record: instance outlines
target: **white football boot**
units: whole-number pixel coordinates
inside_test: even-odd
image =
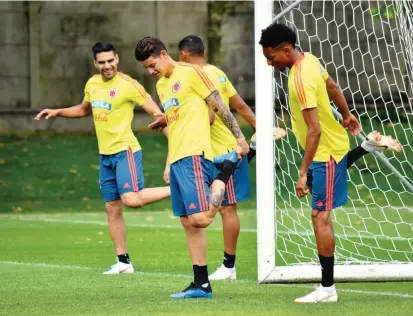
[[[373,131],[368,134],[366,138],[361,145],[362,148],[369,152],[376,151],[380,151],[389,150],[397,152],[401,152],[403,149],[401,145],[397,140],[392,138],[392,136],[388,136],[382,135],[378,132],[377,131]]]
[[[303,297],[298,298],[294,300],[294,303],[335,303],[338,301],[338,297],[335,286],[333,285],[330,287],[322,287],[321,285],[314,290],[314,291]]]
[[[102,273],[105,274],[115,274],[130,273],[134,273],[134,269],[132,264],[126,264],[122,262],[116,261],[118,262],[110,267],[112,268]]]
[[[209,276],[209,280],[236,280],[236,268],[228,268],[226,267],[222,264],[214,273]]]
[[[274,141],[278,140],[286,136],[287,134],[287,132],[283,129],[278,127],[274,127],[273,137]],[[254,134],[251,138],[250,147],[255,150],[256,150],[256,134]]]

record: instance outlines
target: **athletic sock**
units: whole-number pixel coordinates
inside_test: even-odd
[[[118,256],[118,261],[126,264],[130,264],[130,259],[128,253],[126,253],[124,254],[118,255],[117,258]]]
[[[206,290],[211,289],[209,280],[208,276],[207,265],[203,266],[193,265],[194,279],[194,283],[206,289]]]
[[[231,255],[225,252],[224,251],[224,256],[223,265],[227,268],[234,268],[235,266],[235,261],[236,255]]]
[[[324,287],[329,287],[333,285],[334,285],[334,256],[330,257],[325,257],[319,254],[319,258],[322,271],[322,275],[321,284]]]

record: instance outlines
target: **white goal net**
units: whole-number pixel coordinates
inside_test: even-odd
[[[363,131],[360,137],[351,137],[351,148],[355,148],[370,131],[376,130],[383,134],[389,134],[398,139],[403,146],[403,153],[368,154],[355,163],[348,171],[349,200],[346,206],[331,212],[336,239],[336,280],[400,280],[413,278],[413,50],[413,1],[394,1],[279,1],[255,0],[256,88],[257,140],[258,277],[260,282],[295,281],[318,281],[321,275],[315,241],[311,223],[311,196],[299,200],[295,195],[295,185],[301,160],[301,150],[291,130],[287,83],[288,72],[273,71],[267,66],[258,43],[262,29],[269,25],[274,19],[293,28],[297,32],[299,50],[316,55],[344,93],[350,108],[362,124]],[[285,138],[274,143],[269,135],[274,125],[285,128],[288,133]],[[269,177],[271,170],[275,178]]]

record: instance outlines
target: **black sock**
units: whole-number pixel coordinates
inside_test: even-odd
[[[225,251],[224,253],[224,258],[223,263],[226,268],[234,268],[235,266],[235,254],[233,255],[227,254]]]
[[[228,160],[225,160],[218,166],[219,172],[216,178],[214,179],[219,180],[220,180],[224,182],[226,184],[228,183],[229,179],[234,172],[236,168],[237,163],[232,162]]]
[[[249,150],[248,155],[247,153],[248,161],[249,163],[256,155],[256,150],[250,147]]]
[[[325,257],[319,254],[320,265],[321,265],[322,270],[322,274],[321,285],[324,287],[329,287],[333,285],[334,285],[334,256],[330,257]]]
[[[208,282],[209,285],[208,273],[207,269],[207,265],[203,266],[193,265],[194,279],[194,283],[201,286]]]
[[[118,257],[118,261],[126,264],[130,264],[130,259],[128,253],[126,253],[124,254],[116,256]]]
[[[358,146],[350,151],[347,156],[347,169],[353,165],[353,163],[364,155],[368,153],[370,153],[360,146]]]

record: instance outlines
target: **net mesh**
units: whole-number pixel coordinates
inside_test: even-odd
[[[361,122],[364,136],[374,130],[397,138],[403,146],[403,153],[386,152],[377,156],[369,154],[357,161],[348,171],[349,200],[347,206],[335,210],[331,213],[336,237],[336,260],[337,264],[366,263],[413,262],[413,192],[394,174],[396,169],[407,183],[412,183],[413,131],[413,39],[413,3],[409,1],[305,1],[277,21],[295,29],[298,36],[298,49],[304,52],[310,52],[318,57],[334,80],[338,83],[346,98],[352,111]],[[301,150],[291,129],[287,84],[288,72],[276,71],[274,75],[275,89],[275,124],[288,130],[287,136],[275,143],[276,240],[276,266],[286,265],[318,263],[315,241],[311,223],[311,196],[299,200],[295,195],[295,183],[298,178],[298,168],[301,163]],[[274,12],[275,16],[294,1],[274,1]],[[361,138],[350,137],[352,149],[361,143]],[[383,158],[391,167],[382,162]]]

